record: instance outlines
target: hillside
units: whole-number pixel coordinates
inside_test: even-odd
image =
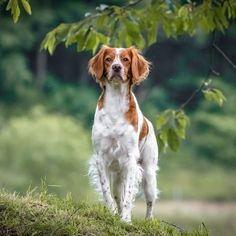
[[[200,226],[199,229],[193,232],[188,232],[166,222],[162,222],[157,219],[149,221],[133,219],[133,224],[127,224],[120,221],[118,216],[113,216],[100,204],[91,204],[84,202],[73,202],[73,201],[69,194],[65,199],[61,199],[44,191],[39,193],[29,192],[24,196],[8,193],[3,190],[0,193],[0,235],[69,235],[158,235],[162,236],[173,235],[209,235],[204,226]]]

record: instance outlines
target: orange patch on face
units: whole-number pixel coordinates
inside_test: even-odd
[[[138,116],[136,108],[136,106],[133,95],[132,96],[131,90],[128,96],[129,102],[129,110],[125,113],[125,117],[128,122],[133,126],[136,131],[138,130]]]
[[[113,61],[115,58],[115,49],[113,48],[106,48],[105,54],[104,57],[104,75],[106,76],[110,69]]]
[[[145,137],[147,136],[149,130],[147,121],[145,117],[143,119],[143,123],[142,128],[139,135],[139,141],[140,141]]]

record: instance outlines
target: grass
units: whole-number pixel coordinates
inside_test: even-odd
[[[69,194],[63,199],[58,198],[57,196],[48,194],[47,191],[40,191],[38,194],[33,191],[29,192],[24,196],[20,196],[16,194],[11,194],[3,190],[0,193],[0,235],[85,235],[154,235],[165,236],[172,235],[176,236],[181,235],[190,235],[195,236],[208,235],[207,230],[202,226],[195,230],[190,232],[184,230],[180,230],[177,226],[173,226],[157,219],[151,220],[147,220],[133,219],[132,224],[128,224],[121,221],[118,216],[114,216],[100,204],[91,204],[84,202],[74,202]]]

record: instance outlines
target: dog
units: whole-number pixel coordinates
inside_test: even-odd
[[[154,129],[150,121],[142,114],[132,88],[137,85],[146,78],[149,73],[150,62],[145,59],[136,48],[132,47],[128,48],[112,48],[104,45],[100,50],[89,62],[89,72],[96,80],[102,88],[102,92],[97,104],[92,131],[92,141],[94,152],[89,163],[89,174],[98,191],[102,196],[105,204],[114,214],[119,213],[123,221],[127,222],[131,222],[132,207],[135,196],[139,190],[139,186],[142,184],[147,206],[146,213],[146,218],[152,218],[153,214],[153,207],[158,194],[156,179],[156,175],[158,158],[158,148]]]

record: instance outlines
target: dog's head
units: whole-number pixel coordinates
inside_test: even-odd
[[[149,73],[149,67],[150,63],[141,55],[137,49],[133,47],[127,48],[111,48],[107,46],[103,46],[100,50],[89,62],[89,71],[96,79],[96,81],[103,85],[107,82],[114,83],[123,83],[129,81],[131,85],[136,85],[146,78]]]

